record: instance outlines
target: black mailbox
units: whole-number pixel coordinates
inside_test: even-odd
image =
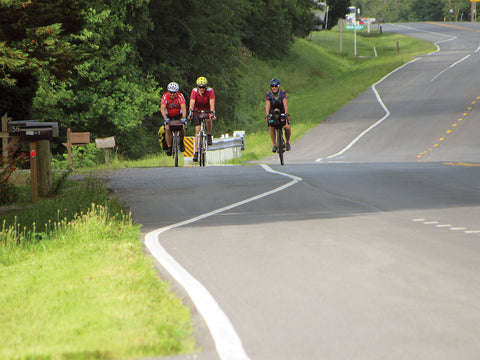
[[[58,122],[43,122],[35,120],[27,120],[25,121],[10,121],[8,124],[8,130],[9,136],[18,136],[24,140],[49,140],[54,137],[58,137]]]

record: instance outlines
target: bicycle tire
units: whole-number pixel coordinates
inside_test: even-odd
[[[280,161],[280,163],[283,167],[284,163],[284,152],[285,148],[283,136],[283,128],[276,129],[277,131],[277,145],[278,149],[277,150],[279,155]]]
[[[198,153],[199,157],[199,166],[204,166],[204,155],[205,157],[204,150],[204,137],[202,132],[201,131],[199,138],[199,149]]]
[[[173,150],[173,154],[175,165],[175,167],[178,167],[178,162],[179,146],[178,135],[176,132],[173,136],[173,144],[172,148]]]

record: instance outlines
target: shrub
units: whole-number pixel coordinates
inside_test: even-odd
[[[7,161],[2,155],[0,158],[0,168],[2,169],[0,172],[0,205],[6,205],[11,204],[17,201],[18,197],[18,192],[14,184],[9,182],[10,177],[15,170],[26,162],[27,158],[26,154],[24,152],[18,156]]]

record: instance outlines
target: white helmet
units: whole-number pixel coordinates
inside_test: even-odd
[[[167,88],[169,92],[178,92],[179,90],[179,85],[177,83],[173,82],[172,82],[170,83],[169,83]]]

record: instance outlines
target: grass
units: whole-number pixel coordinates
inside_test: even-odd
[[[75,185],[56,199],[46,199],[22,211],[0,215],[2,230],[0,237],[0,330],[2,336],[0,359],[103,359],[136,358],[196,352],[190,313],[170,289],[168,284],[159,280],[151,259],[145,255],[140,240],[140,229],[115,199],[110,199],[102,183],[97,180],[92,179]]]
[[[40,199],[36,205],[27,204],[19,209],[0,214],[0,327],[1,334],[0,359],[98,359],[141,358],[197,352],[190,312],[155,273],[151,259],[143,253],[139,226],[134,223],[122,204],[110,197],[100,180],[89,179],[81,182],[67,181],[62,192],[52,199]],[[245,150],[240,161],[258,160],[271,154],[269,136],[264,121],[264,97],[270,78],[279,77],[288,94],[294,141],[383,76],[419,54],[430,52],[435,48],[429,43],[392,34],[357,34],[357,54],[364,57],[353,57],[353,33],[344,32],[343,53],[339,53],[339,33],[335,31],[322,31],[295,42],[291,52],[280,61],[262,61],[245,55],[239,74],[239,85],[242,95],[237,113],[237,128],[247,132]],[[114,156],[109,165],[75,170],[76,174],[131,167],[173,166],[173,159],[162,154],[135,161],[125,161]],[[20,184],[24,203],[29,199],[28,179],[22,174],[12,178]],[[371,57],[374,45],[379,57]],[[397,55],[397,41],[401,46]]]

